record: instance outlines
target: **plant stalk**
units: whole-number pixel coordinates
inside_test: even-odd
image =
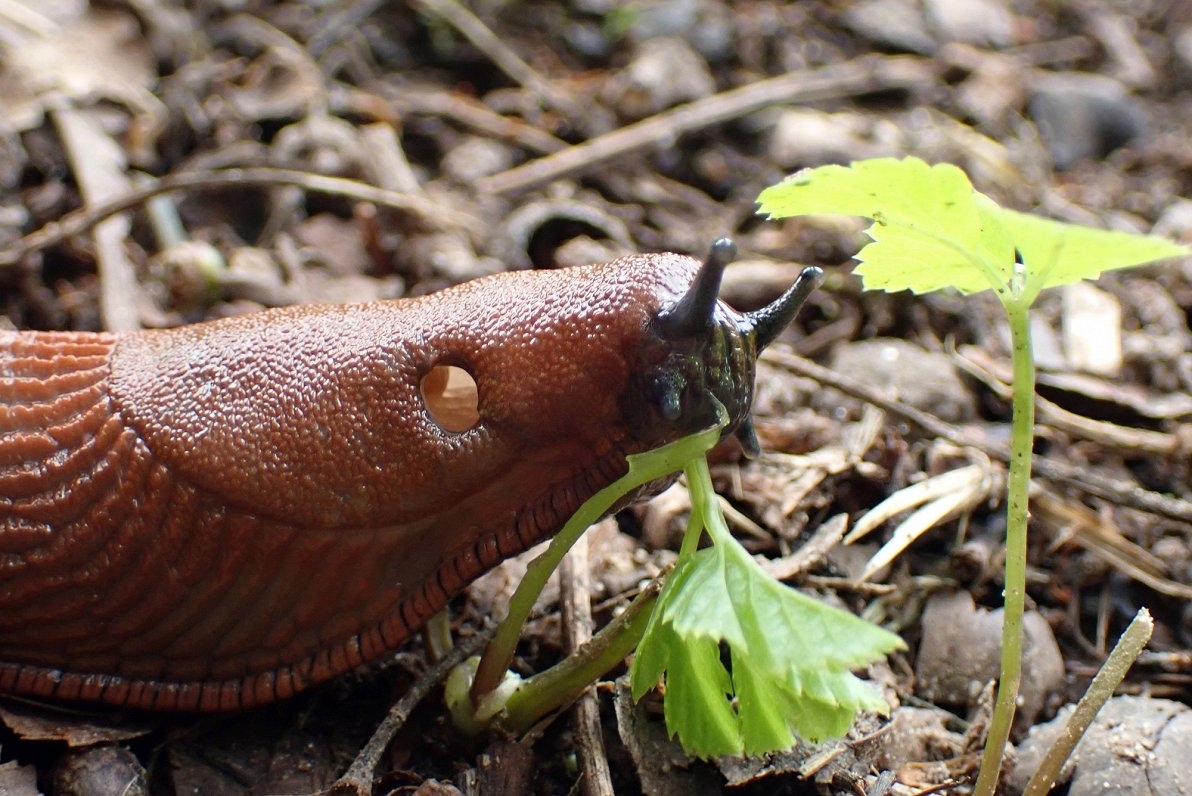
[[[719,439],[721,430],[717,427],[681,439],[647,453],[628,456],[630,472],[594,495],[579,508],[552,541],[546,552],[532,562],[510,600],[508,612],[482,656],[469,692],[473,706],[479,706],[483,699],[500,685],[513,658],[522,628],[550,575],[578,537],[590,526],[611,510],[618,501],[638,487],[681,470],[687,460],[703,456]]]
[[[997,696],[973,796],[994,796],[999,780],[1004,751],[1013,722],[1020,683],[1027,552],[1028,502],[1034,434],[1035,396],[1035,370],[1030,328],[1029,303],[1022,298],[1000,294],[1009,322],[1012,346],[1013,382],[1011,449],[1007,488],[1006,552],[1001,668]]]
[[[616,619],[607,625],[590,640],[555,666],[528,679],[508,698],[501,724],[514,735],[521,735],[546,715],[565,706],[576,699],[587,687],[625,659],[637,645],[645,631],[665,579],[660,577],[651,582]]]

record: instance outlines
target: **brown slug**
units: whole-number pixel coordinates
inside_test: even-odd
[[[288,696],[391,651],[481,573],[556,532],[582,502],[627,471],[626,457],[712,425],[723,404],[740,439],[755,446],[749,415],[756,355],[787,324],[819,277],[811,268],[774,305],[742,315],[718,301],[716,291],[734,246],[723,239],[705,264],[674,254],[632,256],[589,268],[502,273],[419,298],[354,305],[291,307],[174,329],[119,334],[0,332],[0,692],[155,709],[210,711],[243,708]]]

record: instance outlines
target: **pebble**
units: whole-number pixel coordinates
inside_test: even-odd
[[[149,792],[144,768],[129,749],[121,745],[102,745],[67,751],[58,760],[55,767],[53,793],[57,796],[92,796],[96,794],[120,794],[124,796],[148,796]]]
[[[634,119],[646,117],[676,105],[710,95],[715,91],[715,83],[705,59],[685,39],[672,36],[655,39],[639,44],[630,63],[609,82],[606,99],[624,117]]]
[[[490,137],[468,136],[444,155],[441,164],[444,173],[462,185],[470,185],[478,179],[495,174],[511,167],[514,161],[513,153],[507,145]]]
[[[927,31],[926,22],[919,4],[908,0],[864,0],[852,4],[842,13],[841,20],[845,27],[877,44],[897,50],[928,55],[934,54],[937,49],[937,42]]]
[[[1192,70],[1192,25],[1188,25],[1179,29],[1177,33],[1173,36],[1171,45],[1173,53],[1181,66],[1185,69]]]
[[[905,137],[895,124],[885,120],[849,112],[830,113],[809,109],[786,109],[781,112],[770,137],[769,150],[771,157],[784,169],[793,169],[835,163],[845,163],[866,158],[898,155],[905,151]]]
[[[1192,711],[1186,705],[1169,700],[1137,696],[1117,696],[1105,704],[1061,770],[1060,784],[1068,783],[1067,796],[1180,796],[1192,793]],[[1064,730],[1074,706],[1068,705],[1051,722],[1034,727],[1017,747],[1018,761],[1007,782],[1008,793],[1020,794],[1047,751]]]
[[[1192,200],[1182,198],[1174,201],[1164,210],[1156,221],[1151,233],[1158,236],[1173,238],[1182,242],[1192,242]]]
[[[1062,286],[1063,313],[1062,318],[1063,347],[1068,369],[1114,379],[1120,376],[1122,365],[1122,307],[1113,294],[1101,289],[1090,282],[1083,281]]]
[[[974,708],[985,684],[999,676],[1003,611],[977,608],[968,592],[936,593],[927,602],[921,618],[922,638],[915,668],[918,696],[936,704]],[[1015,722],[1017,727],[1029,727],[1044,708],[1049,697],[1063,686],[1065,673],[1063,659],[1050,626],[1038,612],[1028,610],[1023,618],[1023,676]]]
[[[835,348],[829,364],[833,370],[848,375],[890,397],[932,414],[948,422],[964,422],[973,419],[975,401],[971,392],[947,355],[941,352],[932,352],[907,341],[892,338],[843,343]],[[860,403],[833,390],[821,390],[813,401],[818,409],[836,411],[843,407],[859,412]]]
[[[1005,3],[1000,0],[923,0],[928,23],[941,42],[958,42],[982,46],[1005,47],[1013,44],[1014,32],[1014,19]]]
[[[1064,170],[1083,160],[1102,158],[1144,134],[1148,128],[1143,106],[1117,81],[1101,75],[1078,73],[1066,73],[1049,76],[1037,84],[1028,105],[1028,114],[1037,126],[1050,151],[1055,168]]]

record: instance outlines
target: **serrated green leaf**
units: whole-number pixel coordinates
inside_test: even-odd
[[[848,612],[828,605],[776,581],[738,543],[715,545],[721,550],[720,563],[728,589],[727,601],[705,610],[698,619],[690,617],[692,623],[698,621],[717,628],[740,626],[745,636],[745,644],[740,648],[748,651],[755,665],[780,674],[787,672],[793,662],[801,668],[839,672],[867,665],[904,644],[899,637]]]
[[[683,746],[691,754],[702,757],[742,753],[744,749],[739,719],[728,697],[733,693],[732,681],[720,658],[719,646],[714,640],[706,638],[681,639],[669,625],[663,625],[658,641],[667,650],[682,649],[684,654],[668,657],[664,709],[665,721],[670,735],[678,735]]]
[[[733,653],[732,658],[733,667],[732,680],[738,700],[738,710],[741,717],[742,739],[746,754],[759,755],[793,746],[795,739],[792,733],[792,717],[800,712],[795,700],[789,698],[782,688],[775,689],[773,678],[751,666],[748,657]]]
[[[727,641],[730,645],[743,650],[748,648],[746,632],[735,614],[723,610],[732,603],[731,585],[726,578],[725,545],[715,545],[698,551],[692,556],[683,574],[684,578],[670,594],[664,594],[663,598],[668,597],[662,615],[664,620],[672,624],[679,635],[694,638],[707,638]]]
[[[658,601],[636,650],[630,673],[632,695],[635,701],[639,700],[662,680],[668,664],[670,651],[674,646],[676,637],[673,629],[665,619],[663,607],[673,600],[675,594],[680,594],[686,590],[686,584],[693,569],[694,557],[680,560],[667,579]]]
[[[1006,285],[1012,276],[1013,246],[996,218],[988,213],[985,198],[976,192],[962,170],[949,164],[930,165],[917,158],[880,158],[856,162],[848,167],[833,165],[802,171],[759,194],[760,211],[774,217],[813,214],[838,214],[862,216],[876,221],[866,232],[874,240],[855,256],[861,263],[856,270],[867,288],[921,293],[951,286],[969,294]]]
[[[847,167],[833,165],[805,170],[760,193],[760,211],[774,217],[813,214],[858,215],[876,221],[866,231],[873,241],[859,251],[855,271],[867,289],[923,293],[949,286],[969,295],[988,289],[1029,304],[1042,289],[1098,276],[1101,272],[1190,253],[1188,247],[1160,238],[1090,228],[1055,221],[998,207],[990,198],[974,190],[962,170],[948,164],[930,165],[916,158],[881,158],[857,162]]]
[[[690,753],[702,756],[743,753],[757,755],[787,748],[793,743],[792,731],[811,740],[844,734],[858,709],[886,710],[879,694],[848,670],[871,663],[903,644],[897,636],[774,581],[742,547],[722,532],[712,534],[717,542],[680,562],[663,591],[631,670],[631,685],[637,699],[662,678],[666,686],[665,711],[668,729]],[[731,681],[719,655],[722,641],[729,646],[732,664]]]
[[[790,716],[791,725],[801,737],[814,741],[841,737],[847,733],[853,722],[856,710],[846,706],[832,705],[805,698],[800,700],[792,706]],[[873,690],[868,686],[862,685],[869,690]]]
[[[978,240],[980,224],[971,195],[974,189],[962,170],[949,164],[930,165],[918,158],[877,158],[855,162],[849,166],[829,165],[800,171],[778,184],[762,191],[758,198],[761,212],[773,218],[815,214],[855,215],[873,219],[879,224],[918,225],[941,234],[954,235],[961,242],[974,243]]]
[[[998,208],[999,220],[1015,243],[1024,264],[1028,291],[1033,295],[1047,288],[1095,278],[1105,271],[1127,268],[1162,259],[1188,255],[1191,251],[1188,247],[1160,237],[1093,228],[1061,222],[1004,208]]]

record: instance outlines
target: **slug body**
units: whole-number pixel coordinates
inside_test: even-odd
[[[582,502],[627,471],[625,458],[713,424],[720,402],[736,426],[747,419],[757,349],[753,321],[713,299],[694,329],[668,330],[667,321],[701,277],[700,263],[677,255],[642,255],[594,267],[501,274],[420,298],[355,305],[288,308],[175,329],[122,334],[0,332],[0,692],[177,710],[234,710],[282,698],[391,651],[482,572],[556,532]],[[428,376],[445,365],[460,368],[475,380],[475,416],[464,428],[445,428],[428,404]]]

